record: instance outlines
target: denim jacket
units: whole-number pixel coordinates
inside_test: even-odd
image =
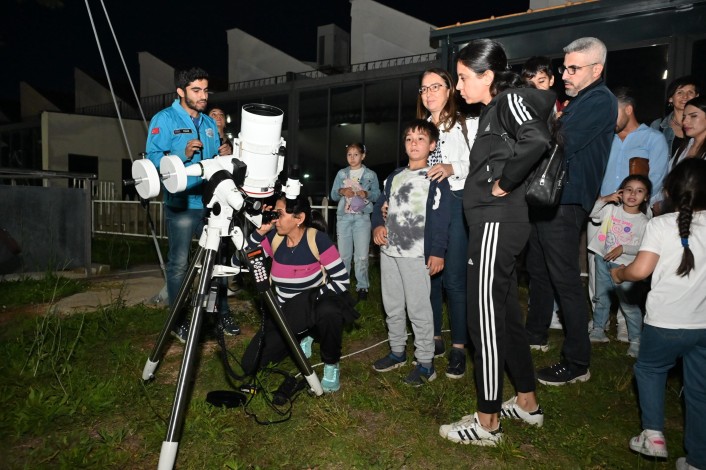
[[[366,204],[362,211],[363,214],[372,214],[373,206],[380,194],[380,187],[378,178],[375,172],[363,165],[363,173],[361,177],[360,184],[367,193],[367,198],[368,204]],[[337,211],[337,216],[345,215],[345,198],[340,195],[338,191],[343,187],[344,180],[350,176],[350,166],[339,170],[334,181],[330,196],[332,201],[338,202]]]

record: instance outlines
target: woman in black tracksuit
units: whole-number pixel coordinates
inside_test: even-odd
[[[525,181],[533,168],[549,148],[551,137],[547,125],[555,100],[554,93],[530,88],[519,88],[523,84],[518,76],[507,69],[507,59],[501,45],[493,40],[479,39],[470,42],[457,56],[458,89],[466,103],[483,103],[476,139],[470,154],[470,168],[464,190],[464,212],[469,225],[468,272],[468,327],[474,350],[474,370],[477,387],[477,412],[449,425],[441,426],[440,435],[455,442],[482,445],[494,445],[502,439],[499,417],[520,419],[538,426],[543,425],[543,413],[537,402],[534,370],[518,297],[516,266],[517,260],[529,237],[530,226],[525,198]],[[518,395],[506,402],[502,402],[504,369],[507,371]]]

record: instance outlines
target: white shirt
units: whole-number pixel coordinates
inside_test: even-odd
[[[448,179],[451,191],[458,191],[464,189],[466,178],[469,172],[469,161],[470,149],[473,145],[477,133],[478,123],[478,117],[468,117],[466,120],[468,138],[468,142],[466,142],[460,120],[458,120],[453,128],[448,131],[439,128],[440,135],[437,144],[437,149],[432,155],[441,152],[441,162],[447,164],[451,164],[454,172]]]
[[[647,226],[640,250],[653,252],[660,256],[652,277],[651,290],[647,297],[644,323],[655,327],[671,329],[706,329],[706,215],[703,210],[694,213],[690,229],[691,233],[687,241],[695,259],[695,267],[686,277],[677,276],[676,271],[681,262],[683,250],[677,224],[678,213],[670,213],[652,219]]]

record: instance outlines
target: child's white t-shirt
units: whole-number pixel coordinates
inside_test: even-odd
[[[428,168],[415,170],[405,169],[395,175],[391,183],[388,212],[386,223],[388,240],[387,245],[381,246],[381,252],[392,257],[417,258],[424,258],[424,236],[426,221],[426,204],[428,197],[430,182],[426,175]]]
[[[595,222],[601,222],[600,226],[588,243],[588,249],[602,257],[618,246],[623,246],[623,252],[613,263],[629,265],[634,259],[639,249],[646,225],[649,220],[647,216],[641,212],[634,214],[626,213],[622,206],[604,202],[599,200],[595,205],[589,217]]]
[[[647,225],[640,250],[656,253],[660,256],[652,277],[651,290],[647,297],[644,323],[655,327],[671,329],[706,329],[706,215],[703,210],[694,213],[690,229],[691,233],[688,239],[689,246],[694,255],[695,267],[686,277],[677,276],[676,271],[682,260],[683,250],[677,226],[677,213],[666,214],[652,219]]]

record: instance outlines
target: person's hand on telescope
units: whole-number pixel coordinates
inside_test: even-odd
[[[226,140],[223,144],[219,146],[218,150],[218,154],[222,156],[225,155],[231,155],[233,154],[233,150],[231,144]]]
[[[274,226],[275,218],[269,222],[261,224],[259,228],[256,228],[256,232],[260,235],[263,236],[269,232]],[[272,211],[274,208],[274,206],[268,205],[263,205],[261,211],[263,212]]]
[[[203,147],[203,143],[198,139],[193,139],[188,141],[185,150],[185,155],[189,160],[193,157],[195,153],[200,151]]]

